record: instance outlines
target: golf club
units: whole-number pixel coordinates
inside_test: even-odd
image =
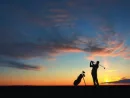
[[[103,67],[105,70],[105,67],[101,65],[99,66]],[[91,62],[96,63],[94,61]]]
[[[105,70],[105,67],[101,65],[99,66],[103,67]]]

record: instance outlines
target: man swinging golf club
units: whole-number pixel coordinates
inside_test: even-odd
[[[93,80],[94,86],[99,86],[97,75],[97,70],[99,66],[99,61],[96,62],[96,64],[94,64],[94,61],[90,61],[90,67],[92,67],[91,73]]]

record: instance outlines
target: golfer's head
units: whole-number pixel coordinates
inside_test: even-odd
[[[97,64],[99,64],[99,61],[97,61]]]

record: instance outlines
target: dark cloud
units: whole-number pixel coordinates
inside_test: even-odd
[[[107,84],[105,83],[110,84],[118,84],[122,83],[125,84],[129,84],[130,83],[130,79],[124,78],[121,79],[117,81],[105,82],[101,83],[103,84]]]
[[[28,64],[26,64],[19,62],[7,60],[3,61],[0,60],[0,66],[3,67],[8,67],[20,69],[27,70],[37,70],[37,71],[42,69],[42,67],[40,66],[35,66],[37,65],[33,66]]]
[[[48,57],[52,54],[58,53],[63,50],[65,50],[69,52],[70,48],[72,51],[72,52],[76,50],[78,51],[79,49],[79,51],[81,50],[76,47],[70,45],[72,44],[68,43],[68,44],[61,42],[57,42],[57,41],[55,42],[48,42],[44,44],[40,44],[28,43],[20,43],[0,44],[0,55],[14,58],[19,58],[26,59],[38,57]]]
[[[2,59],[4,55],[4,59],[6,59],[3,63],[3,61],[0,61],[1,64],[2,62],[1,66],[10,67],[21,69],[25,69],[36,70],[41,68],[40,66],[36,66],[36,68],[34,64],[34,67],[30,65],[21,63],[16,60],[22,59],[25,60],[26,60],[34,58],[39,57],[46,59],[48,58],[48,59],[53,57],[59,54],[59,53],[70,52],[79,52],[83,51],[81,49],[76,47],[74,42],[75,38],[73,36],[73,39],[69,40],[71,39],[62,36],[58,33],[56,32],[56,28],[53,34],[49,35],[45,35],[49,37],[45,39],[44,40],[44,36],[37,37],[37,39],[33,40],[35,42],[10,42],[0,43],[0,55]],[[12,59],[15,59],[16,61],[12,61]],[[7,59],[8,57],[10,59]]]

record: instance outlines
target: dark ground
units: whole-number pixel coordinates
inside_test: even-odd
[[[4,98],[6,96],[17,96],[17,98],[23,96],[30,96],[29,98],[32,96],[43,96],[43,97],[47,96],[64,98],[67,97],[71,97],[72,95],[72,98],[76,97],[76,98],[80,96],[81,97],[85,96],[87,98],[89,96],[97,96],[98,98],[101,97],[115,97],[113,96],[119,97],[123,96],[123,98],[128,97],[126,96],[130,97],[129,94],[130,96],[130,86],[121,86],[117,85],[119,86],[101,86],[97,87],[91,86],[76,86],[78,87],[70,86],[1,86],[0,89],[0,96],[5,96],[0,98]]]

